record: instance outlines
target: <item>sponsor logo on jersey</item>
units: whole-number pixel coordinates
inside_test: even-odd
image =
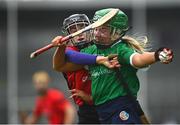
[[[127,120],[128,120],[129,116],[129,115],[130,114],[125,111],[121,111],[119,115],[120,119],[124,121]]]
[[[105,74],[109,74],[113,73],[113,70],[107,69],[101,69],[99,70],[93,70],[91,73],[92,78],[93,77],[97,77]]]

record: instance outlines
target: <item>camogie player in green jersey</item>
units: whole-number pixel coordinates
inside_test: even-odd
[[[91,77],[92,83],[91,87],[92,91],[92,97],[98,113],[100,122],[104,124],[128,124],[130,123],[135,124],[148,123],[148,122],[137,100],[137,94],[140,87],[138,78],[136,74],[139,68],[146,67],[154,63],[159,61],[162,63],[167,64],[171,62],[173,57],[173,51],[167,48],[161,48],[154,52],[146,52],[145,48],[147,41],[146,36],[144,40],[140,42],[133,38],[125,35],[129,28],[128,23],[128,17],[123,11],[119,10],[117,14],[109,21],[103,25],[99,27],[94,30],[94,45],[88,47],[81,50],[84,53],[96,55],[107,56],[111,54],[115,54],[118,56],[118,60],[121,65],[120,68],[113,69],[109,69],[102,65],[89,65],[89,70]],[[103,9],[96,11],[93,20],[96,21],[100,19],[109,12],[110,12],[112,8]],[[81,62],[78,63],[81,64]]]
[[[136,39],[124,35],[128,29],[128,18],[126,14],[120,10],[109,22],[99,27],[94,30],[94,43],[96,44],[82,50],[80,51],[90,54],[101,55],[106,56],[110,54],[118,54],[118,60],[121,66],[118,70],[109,69],[103,66],[97,65],[89,66],[89,70],[91,75],[92,83],[92,96],[96,106],[101,122],[110,124],[111,123],[119,124],[134,123],[139,124],[145,122],[141,120],[146,120],[145,116],[137,100],[136,101],[138,91],[140,86],[138,78],[136,74],[138,69],[152,64],[158,61],[167,64],[171,62],[173,57],[173,53],[170,49],[166,48],[161,48],[154,52],[145,52],[145,47],[147,42],[147,38],[140,44]],[[111,10],[111,8],[107,9],[103,9],[96,12],[93,19],[95,21],[97,21]]]

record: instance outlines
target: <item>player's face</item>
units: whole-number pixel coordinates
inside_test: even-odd
[[[89,41],[90,34],[87,33],[89,32],[83,32],[85,33],[81,33],[81,34],[74,37],[73,39],[76,43],[82,41]],[[79,24],[72,25],[69,29],[70,34],[77,32],[77,31],[82,29],[86,27],[87,26],[83,23],[79,23]]]
[[[43,78],[39,79],[41,78],[38,79],[38,78],[33,81],[34,82],[34,86],[38,93],[40,94],[44,92],[48,87],[49,80],[50,79],[46,78],[41,79]]]
[[[109,27],[105,25],[98,27],[94,29],[94,38],[96,41],[98,43],[106,45],[109,44],[109,43],[111,39],[110,31],[110,27]]]

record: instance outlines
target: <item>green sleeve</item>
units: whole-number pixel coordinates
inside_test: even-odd
[[[118,58],[119,62],[123,64],[127,64],[130,65],[130,58],[132,54],[136,53],[134,49],[129,46],[128,44],[123,44],[125,45],[121,45],[123,46],[119,49],[118,54]]]

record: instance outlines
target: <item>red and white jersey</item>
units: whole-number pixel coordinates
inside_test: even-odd
[[[90,95],[91,95],[91,83],[90,76],[88,72],[88,70],[84,69],[80,69],[82,70],[79,70],[71,72],[65,72],[64,75],[67,81],[69,89],[76,89],[81,90]],[[84,102],[81,98],[77,97],[74,97],[74,100],[76,104],[80,106],[84,104]],[[76,51],[80,51],[75,47],[67,47],[67,49]],[[93,103],[92,101],[87,103],[90,105],[94,104]]]

